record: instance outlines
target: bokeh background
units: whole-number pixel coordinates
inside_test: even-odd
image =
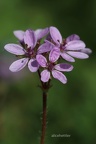
[[[39,144],[40,139],[42,103],[42,93],[38,86],[40,83],[37,74],[30,73],[27,67],[21,71],[17,73],[11,73],[8,68],[12,62],[16,59],[14,55],[7,53],[4,49],[4,45],[7,43],[17,43],[17,39],[13,36],[13,31],[18,29],[25,30],[29,28],[35,29],[48,27],[53,25],[57,27],[60,31],[64,38],[74,33],[78,34],[88,47],[92,49],[93,53],[91,54],[89,59],[85,60],[77,60],[73,63],[74,67],[74,71],[64,74],[68,77],[68,82],[65,86],[56,80],[52,80],[53,87],[50,89],[48,99],[48,114],[47,121],[48,119],[46,138],[46,144],[96,144],[96,60],[95,56],[96,42],[96,0],[58,0],[60,1],[52,0],[51,1],[45,0],[0,0],[0,144]],[[66,134],[70,135],[70,138],[64,137],[52,137],[53,134]]]

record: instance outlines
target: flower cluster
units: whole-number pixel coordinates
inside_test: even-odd
[[[17,72],[24,68],[27,64],[28,66],[28,67],[31,72],[35,72],[40,71],[41,73],[41,81],[44,82],[48,82],[53,76],[56,80],[57,79],[63,83],[64,85],[67,81],[67,80],[66,76],[61,72],[67,72],[72,71],[73,67],[71,64],[67,63],[66,62],[66,61],[71,62],[75,62],[75,59],[73,58],[84,59],[88,58],[91,51],[88,47],[87,49],[86,46],[84,42],[82,41],[78,35],[74,34],[70,36],[65,39],[63,39],[59,31],[56,27],[51,26],[51,27],[43,29],[38,29],[34,31],[34,30],[29,29],[25,31],[20,30],[14,31],[14,34],[17,39],[18,37],[19,43],[20,44],[16,44],[10,43],[12,44],[7,44],[4,46],[5,50],[6,50],[11,53],[16,55],[19,59],[12,63],[10,67],[8,68],[13,72]],[[65,60],[65,63],[61,63],[59,62],[63,60]]]

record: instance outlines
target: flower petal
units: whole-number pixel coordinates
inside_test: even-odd
[[[26,45],[27,43],[28,47],[34,48],[36,44],[37,41],[34,31],[30,30],[26,30],[24,37],[24,41]]]
[[[20,46],[16,44],[6,44],[4,47],[4,49],[13,54],[18,55],[24,55],[25,53],[24,49]]]
[[[82,52],[74,52],[68,51],[67,53],[72,56],[79,59],[85,59],[89,57],[88,55]]]
[[[85,48],[79,51],[87,54],[91,54],[92,52],[93,51],[89,48]]]
[[[64,52],[62,53],[61,54],[62,58],[66,60],[67,61],[71,62],[75,62],[75,59],[73,58],[69,55]]]
[[[37,40],[38,40],[42,38],[48,34],[49,30],[50,29],[46,28],[44,29],[37,29],[35,32],[35,36],[36,34]]]
[[[47,63],[47,62],[46,58],[42,55],[38,54],[36,57],[36,59],[40,66],[45,67],[46,67]]]
[[[51,42],[52,39],[50,35],[51,40],[50,38],[50,41],[49,39],[45,39],[44,42],[46,42],[53,46],[54,46],[56,45]]]
[[[83,41],[79,40],[73,40],[75,41],[71,41],[66,44],[65,47],[66,50],[80,50],[85,48],[85,43]]]
[[[28,62],[28,58],[24,58],[17,60],[11,64],[9,68],[11,70],[9,71],[16,72],[17,72],[24,68],[27,64]]]
[[[56,70],[54,70],[53,69],[52,74],[54,78],[59,80],[60,81],[64,84],[67,83],[67,79],[65,75],[62,73]]]
[[[47,70],[43,70],[41,73],[41,81],[46,82],[50,79],[50,72]]]
[[[68,43],[70,41],[76,40],[80,40],[80,37],[78,35],[74,34],[70,35],[70,36],[66,38],[66,43]]]
[[[54,47],[51,51],[49,55],[49,61],[53,62],[53,63],[57,61],[59,59],[60,55],[60,49],[56,47]]]
[[[40,53],[38,54],[48,52],[53,49],[54,45],[49,42],[45,42],[45,43],[41,45],[38,49],[38,53]]]
[[[62,64],[58,64],[54,66],[55,69],[59,71],[67,72],[72,71],[73,67],[72,65],[65,63],[60,63]]]
[[[36,59],[31,59],[28,63],[28,67],[31,72],[36,72],[38,70],[39,66],[39,65]]]
[[[25,32],[21,30],[15,30],[17,31],[13,31],[14,35],[21,41],[23,41],[24,37],[24,34]]]
[[[60,45],[60,44],[62,41],[62,37],[59,31],[56,27],[51,26],[50,29],[50,34],[54,42],[58,45]]]

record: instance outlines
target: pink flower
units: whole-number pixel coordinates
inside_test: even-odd
[[[67,80],[66,76],[61,72],[68,72],[72,70],[73,68],[73,66],[69,64],[65,63],[58,64],[54,63],[56,62],[58,58],[58,54],[56,57],[56,53],[58,53],[57,50],[57,48],[55,48],[50,52],[49,56],[49,60],[47,62],[47,60],[43,55],[39,54],[36,56],[36,59],[41,67],[45,68],[41,73],[41,81],[46,82],[50,81],[48,80],[51,79],[51,73],[52,75],[55,79],[57,79],[63,83],[64,85],[67,81]]]
[[[52,47],[54,44],[54,47],[57,47],[59,49],[58,54],[59,56],[60,54],[62,58],[70,62],[74,62],[76,60],[73,58],[84,59],[85,59],[89,57],[87,53],[85,52],[86,50],[90,51],[86,48],[85,47],[85,43],[82,41],[80,39],[78,35],[73,35],[69,36],[66,40],[63,40],[61,35],[59,31],[56,27],[51,26],[50,29],[50,35],[52,39],[53,43],[52,42]]]
[[[15,61],[16,62],[13,62],[9,68],[12,72],[17,72],[23,69],[27,64],[28,62],[28,67],[31,72],[36,72],[38,70],[39,66],[38,61],[37,63],[36,58],[37,52],[35,48],[37,43],[37,39],[35,34],[34,31],[30,30],[26,30],[26,32],[25,32],[20,35],[17,35],[20,37],[18,37],[21,41],[21,39],[24,40],[24,42],[25,48],[19,45],[15,44],[6,44],[4,48],[9,52],[18,56],[22,56],[23,58],[20,59]],[[22,38],[23,35],[23,39]],[[21,31],[20,32],[21,34]]]

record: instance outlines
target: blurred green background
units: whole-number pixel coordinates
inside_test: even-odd
[[[53,87],[50,89],[48,99],[48,120],[46,138],[46,144],[96,144],[96,60],[95,56],[96,38],[96,0],[58,0],[60,1],[53,0],[49,1],[43,0],[38,1],[28,0],[0,0],[0,144],[39,144],[40,139],[42,103],[42,91],[38,88],[39,80],[37,74],[30,73],[27,67],[21,71],[17,73],[11,73],[8,68],[12,62],[16,59],[15,56],[8,53],[4,50],[4,45],[7,43],[17,43],[17,39],[13,36],[13,31],[18,29],[25,30],[29,28],[35,29],[48,27],[53,25],[57,27],[60,31],[64,38],[74,33],[78,34],[88,47],[92,49],[93,53],[91,54],[89,59],[85,60],[77,60],[73,63],[74,67],[74,71],[64,74],[68,77],[68,82],[65,86],[56,80],[52,80]],[[70,138],[62,137],[52,137],[52,134],[66,134],[70,135]]]

